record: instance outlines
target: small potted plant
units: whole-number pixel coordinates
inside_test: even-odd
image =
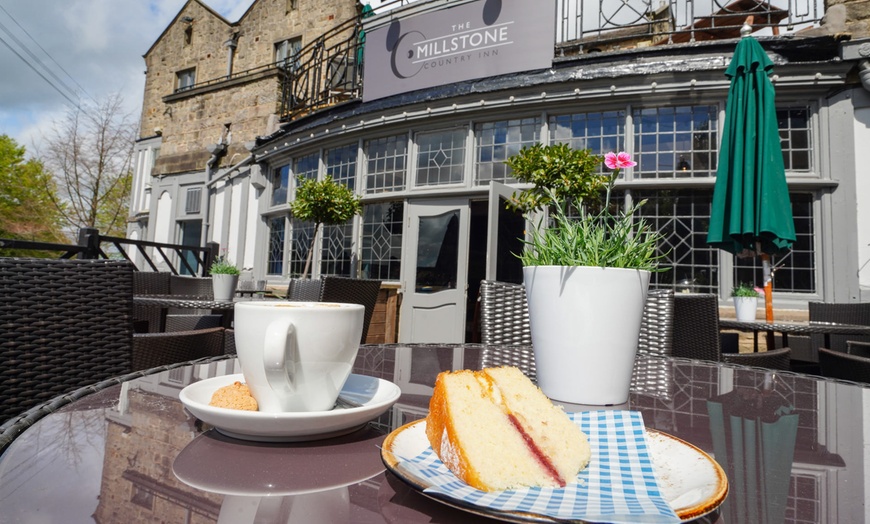
[[[524,281],[527,294],[538,382],[544,393],[556,400],[578,404],[599,405],[620,404],[627,401],[640,327],[651,271],[656,271],[661,255],[657,247],[660,236],[637,212],[643,202],[627,210],[611,209],[610,196],[620,170],[635,165],[627,153],[609,153],[602,159],[610,172],[600,173],[602,157],[559,144],[527,148],[508,160],[515,178],[535,186],[514,197],[514,206],[526,212],[548,208],[551,220],[547,228],[540,224],[531,230],[522,256]]]
[[[214,300],[218,301],[229,301],[233,300],[238,282],[240,271],[234,264],[227,259],[225,254],[216,258],[210,267],[209,271],[212,278]]]
[[[746,322],[752,322],[756,320],[756,314],[758,302],[758,298],[763,295],[763,290],[760,288],[751,284],[741,283],[732,289],[731,296],[733,297],[736,316],[737,321]]]

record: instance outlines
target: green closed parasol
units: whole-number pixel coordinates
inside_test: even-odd
[[[786,180],[774,98],[774,88],[768,76],[774,65],[758,42],[745,33],[737,46],[733,58],[725,73],[731,80],[726,108],[723,136],[721,142],[707,241],[711,245],[737,255],[761,255],[764,269],[764,283],[767,321],[773,321],[771,272],[769,255],[781,255],[789,251],[796,239],[793,218]]]

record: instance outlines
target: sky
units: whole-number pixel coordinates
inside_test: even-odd
[[[144,89],[145,67],[143,56],[188,0],[0,0],[0,133],[10,136],[31,155],[43,136],[49,135],[52,123],[58,121],[77,103],[93,104],[116,92],[121,95],[133,122],[138,122]],[[232,22],[238,21],[254,0],[203,0],[205,4]]]

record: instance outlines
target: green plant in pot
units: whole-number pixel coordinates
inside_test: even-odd
[[[758,303],[758,298],[764,296],[764,290],[752,284],[744,283],[740,283],[732,289],[731,295],[733,299],[735,308],[735,316],[738,321],[751,322],[756,320],[756,316]]]
[[[233,299],[239,279],[240,271],[224,254],[215,258],[210,267],[209,272],[212,278],[213,292],[214,299],[220,301],[228,301]]]
[[[337,183],[329,176],[320,181],[312,179],[299,179],[294,198],[290,205],[290,214],[299,220],[313,222],[315,226],[312,238],[316,238],[321,225],[337,225],[344,224],[354,216],[362,213],[362,206],[360,197],[356,196],[348,186]],[[301,277],[306,279],[310,266],[313,250],[309,248],[303,272]]]
[[[613,209],[610,200],[615,182],[621,170],[635,165],[626,153],[608,153],[603,159],[610,172],[600,173],[601,158],[586,150],[574,150],[565,145],[539,146],[524,149],[507,161],[517,180],[534,184],[532,188],[516,195],[512,205],[527,212],[549,210],[550,218],[546,227],[541,219],[529,233],[521,258],[528,302],[538,382],[544,393],[556,400],[577,404],[598,405],[620,404],[627,401],[641,320],[651,273],[657,270],[661,255],[656,246],[661,237],[637,212],[644,201],[626,210]]]

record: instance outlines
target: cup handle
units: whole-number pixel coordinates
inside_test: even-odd
[[[295,377],[296,373],[296,365],[298,361],[298,349],[295,325],[289,320],[277,320],[268,325],[265,335],[264,348],[264,367],[266,379],[270,387],[277,392],[293,393],[296,389]]]

